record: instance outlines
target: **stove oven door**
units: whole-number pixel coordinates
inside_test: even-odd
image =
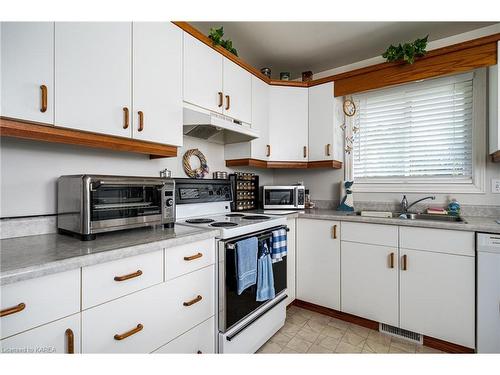
[[[264,310],[269,306],[276,302],[286,291],[287,286],[286,282],[287,278],[287,256],[283,257],[281,261],[272,264],[273,272],[275,292],[276,297],[272,300],[260,302],[256,301],[256,297],[257,285],[252,286],[243,291],[241,295],[237,295],[236,272],[236,261],[235,257],[236,253],[234,243],[239,240],[257,235],[260,241],[270,237],[272,231],[278,228],[273,229],[248,235],[231,241],[220,241],[219,247],[219,331],[224,333],[234,327],[240,322],[251,315],[257,310]]]

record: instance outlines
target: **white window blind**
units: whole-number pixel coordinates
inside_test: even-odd
[[[358,106],[358,113],[354,124],[359,130],[354,135],[353,164],[354,179],[359,181],[396,180],[402,182],[429,179],[452,179],[458,182],[472,181],[473,139],[472,135],[473,101],[473,72],[455,76],[408,84],[389,89],[375,91],[359,95],[354,98]]]

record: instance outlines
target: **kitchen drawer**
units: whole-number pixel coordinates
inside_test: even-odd
[[[398,227],[394,225],[389,225],[365,223],[342,222],[341,227],[341,240],[355,242],[385,246],[389,246],[397,248],[398,244]]]
[[[159,250],[154,252],[126,258],[114,261],[82,268],[82,310],[134,292],[159,283],[163,282],[163,250]]]
[[[165,260],[166,280],[169,280],[212,264],[215,262],[215,243],[214,239],[207,239],[207,240],[191,243],[177,247],[171,248],[165,250]]]
[[[169,341],[166,335],[166,326],[175,323],[176,317],[168,314],[166,310],[165,284],[162,283],[101,305],[89,309],[82,312],[82,353],[148,353]],[[128,332],[133,334],[120,340],[116,335],[122,335]],[[138,332],[132,333],[133,328]]]
[[[421,250],[460,255],[475,256],[475,243],[474,232],[461,231],[457,230],[447,230],[427,228],[407,227],[400,227],[400,248]]]
[[[209,354],[215,352],[215,318],[211,316],[211,318],[202,323],[158,349],[153,353],[169,353],[192,354]]]
[[[167,335],[170,340],[176,337],[202,322],[215,315],[215,266],[211,265],[197,271],[172,280],[166,283],[166,289],[165,302],[167,307],[163,317],[169,317],[168,331]]]
[[[4,310],[17,307],[19,311],[0,317],[0,337],[4,338],[15,334],[73,314],[79,312],[80,308],[80,270],[77,269],[7,285],[1,287],[0,300],[0,310]]]
[[[63,353],[80,353],[80,314],[78,313],[45,325],[35,328],[0,341],[0,353],[21,353],[40,354]]]

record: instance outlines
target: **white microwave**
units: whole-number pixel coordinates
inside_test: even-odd
[[[293,185],[291,186],[263,186],[262,196],[263,206],[264,209],[305,209],[305,187],[300,185]]]

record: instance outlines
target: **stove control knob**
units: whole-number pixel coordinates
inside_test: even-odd
[[[169,207],[173,206],[173,200],[174,199],[171,198],[167,199],[166,204],[167,207]]]

